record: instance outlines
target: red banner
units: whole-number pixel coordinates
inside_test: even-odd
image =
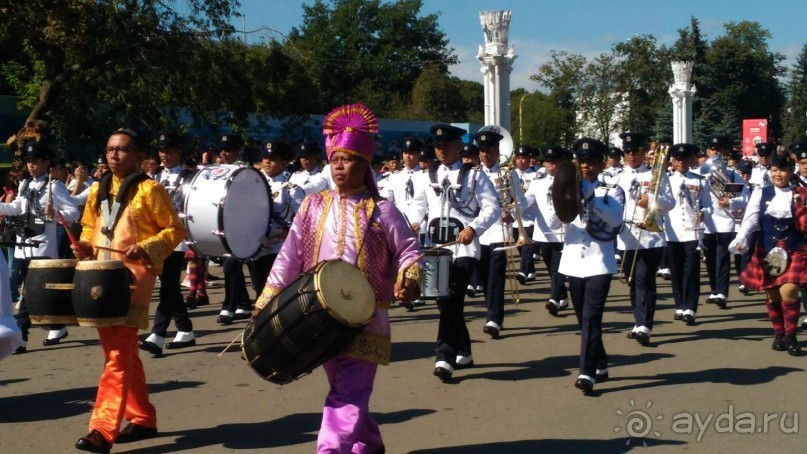
[[[755,149],[755,144],[767,141],[767,119],[743,119],[743,131],[742,148],[744,156],[750,156],[754,155]]]

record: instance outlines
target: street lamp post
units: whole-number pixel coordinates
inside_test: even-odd
[[[524,93],[520,99],[519,106],[519,145],[524,145],[523,134],[523,102],[526,97],[529,96],[529,93]]]

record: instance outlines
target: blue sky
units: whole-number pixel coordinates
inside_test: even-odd
[[[553,0],[424,0],[423,14],[438,13],[440,26],[461,62],[451,68],[452,75],[481,82],[480,66],[475,57],[479,46],[484,40],[479,18],[479,11],[497,9],[513,11],[509,37],[518,57],[514,63],[510,88],[522,87],[532,91],[539,87],[528,78],[547,60],[551,50],[563,50],[591,57],[610,50],[612,45],[637,34],[653,34],[660,43],[672,44],[677,38],[677,29],[688,26],[690,17],[695,15],[700,21],[702,31],[708,40],[723,34],[723,24],[730,21],[755,20],[771,33],[770,48],[785,55],[787,66],[791,65],[807,40],[807,0]],[[302,5],[313,1],[283,0],[240,0],[243,17],[235,21],[236,28],[251,30],[266,26],[284,34],[302,22]],[[268,36],[268,31],[248,35],[248,42],[255,42]]]

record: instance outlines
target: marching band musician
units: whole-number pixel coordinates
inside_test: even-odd
[[[498,127],[492,127],[488,130],[476,132],[474,139],[480,151],[481,170],[494,184],[502,213],[491,226],[480,235],[481,253],[478,271],[480,280],[484,283],[487,308],[487,319],[483,331],[496,340],[503,328],[504,312],[504,295],[508,255],[506,250],[495,250],[503,247],[512,240],[514,217],[510,204],[518,204],[515,209],[526,210],[527,203],[522,190],[521,181],[516,172],[503,173],[499,165],[500,152],[499,143],[504,137],[498,133]],[[511,188],[516,200],[512,200],[508,184]]]
[[[513,154],[514,165],[513,168],[521,182],[520,188],[522,193],[526,192],[537,173],[530,166],[532,150],[529,146],[524,145],[515,150]],[[533,244],[519,247],[520,259],[520,268],[517,274],[518,281],[523,285],[535,279],[535,267],[533,257]],[[526,233],[532,238],[533,234],[533,216],[526,216],[525,213],[528,208],[524,205],[522,215],[522,224]],[[515,226],[513,236],[518,237],[517,227]]]
[[[666,253],[669,258],[672,288],[675,305],[674,320],[682,320],[689,325],[695,324],[700,287],[700,245],[702,233],[701,210],[709,204],[708,187],[704,191],[705,182],[702,176],[691,171],[689,166],[695,161],[698,150],[697,146],[684,143],[673,145],[669,152],[673,173],[669,176],[670,186],[676,201],[675,207],[664,216],[664,232],[667,243]]]
[[[315,142],[311,141],[306,141],[299,144],[297,148],[297,156],[301,169],[293,173],[290,178],[289,182],[303,189],[307,194],[312,193],[307,190],[308,185],[312,182],[314,176],[318,175],[323,170],[319,162],[321,150]]]
[[[468,144],[463,144],[462,148],[460,152],[460,157],[463,164],[469,164],[474,167],[477,167],[481,165],[480,156],[480,151],[478,146],[472,143]]]
[[[392,150],[394,151],[390,151],[387,157],[386,166],[387,171],[390,175],[400,170],[401,170],[401,152]]]
[[[794,356],[801,356],[801,350],[796,335],[800,307],[799,300],[799,289],[807,283],[807,207],[807,188],[790,186],[793,173],[794,159],[787,151],[776,151],[771,158],[771,185],[754,191],[750,198],[740,230],[728,248],[739,253],[749,248],[748,239],[751,232],[759,230],[758,242],[750,263],[740,276],[742,283],[753,290],[765,291],[767,297],[766,304],[775,335],[772,350],[785,351]]]
[[[337,188],[308,196],[295,219],[268,278],[262,294],[256,303],[256,314],[302,273],[325,260],[340,259],[355,264],[372,286],[376,301],[374,314],[370,322],[345,350],[323,364],[330,388],[324,405],[321,424],[317,439],[317,453],[386,452],[378,425],[369,414],[369,403],[378,366],[388,364],[391,345],[388,308],[393,299],[407,301],[416,298],[421,281],[422,269],[419,246],[401,213],[389,202],[379,196],[369,167],[375,148],[370,132],[375,132],[377,121],[373,113],[363,105],[355,104],[337,108],[326,116],[322,128],[328,136],[326,148]]]
[[[25,279],[30,261],[36,258],[58,259],[57,239],[56,230],[61,227],[56,224],[55,212],[58,211],[69,224],[78,219],[79,213],[65,185],[60,181],[50,181],[48,175],[52,154],[45,144],[29,140],[23,146],[25,163],[30,177],[20,182],[16,198],[9,203],[0,203],[0,215],[7,216],[7,226],[13,223],[18,226],[15,230],[16,243],[13,255],[21,280]],[[24,343],[15,350],[15,354],[27,352],[27,342],[31,321],[23,297],[16,318]],[[69,334],[65,325],[48,325],[49,331],[42,344],[46,346],[56,345]]]
[[[644,134],[625,132],[619,135],[623,142],[623,148],[625,165],[617,183],[625,194],[625,224],[617,239],[617,248],[623,251],[622,266],[630,287],[630,295],[634,313],[635,325],[626,336],[644,345],[648,343],[652,332],[657,296],[656,276],[666,243],[658,223],[662,215],[674,207],[675,203],[665,168],[650,169],[645,162],[645,143],[648,137]],[[649,214],[654,208],[658,213],[655,219],[649,219]],[[658,194],[653,193],[657,189],[650,184],[657,184]],[[647,219],[653,225],[643,225]],[[655,198],[655,206],[650,205]]]
[[[728,295],[730,274],[730,255],[728,251],[728,246],[735,237],[735,219],[731,213],[745,208],[750,194],[748,188],[739,173],[726,168],[725,155],[727,148],[727,141],[725,137],[716,134],[707,137],[707,152],[712,168],[709,175],[705,175],[710,188],[710,204],[704,212],[704,236],[703,240],[705,260],[711,293],[705,302],[715,304],[721,308],[725,308]],[[711,174],[716,172],[726,177],[727,181],[719,184],[730,183],[742,185],[742,190],[735,194],[725,190],[719,199],[715,192],[715,184],[710,181]]]
[[[568,151],[558,146],[553,145],[546,148],[543,155],[543,165],[546,172],[536,176],[530,185],[525,196],[529,206],[535,205],[534,229],[531,234],[543,262],[546,266],[550,280],[550,297],[545,306],[551,315],[556,316],[560,310],[568,306],[568,295],[565,276],[558,271],[563,249],[563,232],[562,228],[552,229],[551,223],[555,210],[552,199],[553,184],[558,162],[570,159],[571,155]]]
[[[261,172],[268,182],[273,202],[270,220],[270,234],[262,248],[261,255],[249,263],[249,269],[253,289],[257,295],[261,295],[268,275],[292,224],[295,215],[302,204],[305,195],[302,188],[290,182],[290,176],[286,169],[293,156],[293,150],[284,142],[276,140],[265,142],[261,162]]]
[[[119,325],[96,328],[104,355],[104,368],[99,380],[98,391],[89,425],[90,432],[75,443],[76,449],[97,453],[108,453],[113,443],[127,443],[155,437],[158,433],[156,411],[149,399],[144,369],[138,355],[137,330],[148,328],[148,305],[156,280],[164,260],[186,235],[185,229],[174,208],[171,198],[162,186],[139,172],[139,163],[145,155],[145,144],[140,133],[130,129],[119,129],[111,134],[107,142],[106,153],[111,173],[93,185],[82,219],[81,241],[70,247],[78,259],[95,258],[94,244],[121,250],[125,253],[98,253],[103,257],[122,260],[134,277],[129,310],[125,321]],[[121,202],[112,202],[121,191],[125,192]],[[129,420],[128,424],[121,430],[120,425],[123,420]],[[112,211],[120,213],[116,218]]]
[[[622,160],[623,156],[623,150],[617,147],[609,147],[607,156],[606,167],[600,175],[599,180],[606,184],[617,184],[619,177],[623,170]]]
[[[243,271],[243,261],[233,257],[225,257],[222,265],[225,284],[225,293],[222,308],[216,322],[222,325],[230,325],[235,320],[244,320],[250,318],[252,311],[252,304],[246,289],[246,282]],[[239,152],[242,142],[239,136],[231,134],[224,134],[220,140],[220,154],[223,164],[244,166],[243,162],[238,161]]]
[[[177,349],[196,345],[192,322],[190,318],[182,296],[180,284],[181,274],[185,261],[185,254],[188,248],[184,241],[179,243],[172,253],[164,260],[162,272],[159,277],[160,281],[159,300],[155,313],[152,331],[146,339],[138,341],[138,347],[158,357],[162,355],[163,346],[167,349]],[[159,149],[158,153],[162,167],[154,179],[161,184],[172,198],[176,211],[181,213],[183,200],[182,187],[191,180],[195,172],[183,169],[181,160],[182,156],[183,138],[174,131],[164,131],[159,134]],[[177,331],[173,342],[165,342],[168,327],[173,318]]]
[[[475,168],[481,166],[480,154],[479,147],[473,143],[463,143],[460,153],[460,158],[463,165],[469,165]],[[466,295],[470,297],[475,297],[477,293],[484,294],[487,283],[487,276],[482,277],[481,267],[474,268],[474,270],[466,290]]]
[[[776,149],[776,144],[770,143],[757,143],[755,146],[758,159],[757,165],[752,168],[752,173],[749,182],[750,189],[752,193],[757,187],[766,187],[771,185],[770,170],[771,165],[770,161],[771,156]]]
[[[428,227],[435,224],[439,227],[442,222],[453,222],[460,231],[456,236],[457,244],[452,245],[453,259],[449,273],[452,291],[449,297],[437,300],[440,317],[437,338],[437,350],[434,374],[443,381],[450,380],[455,368],[470,367],[473,363],[470,338],[464,319],[464,290],[467,286],[471,275],[479,260],[481,251],[479,237],[502,215],[494,185],[484,173],[460,162],[459,153],[462,146],[461,139],[466,130],[446,124],[435,124],[430,128],[436,154],[441,164],[419,176],[429,188],[418,194],[407,212],[408,220],[421,219],[428,214]],[[412,229],[417,233],[420,228],[420,223],[412,223]]]
[[[564,250],[560,260],[559,272],[568,276],[572,301],[581,333],[580,372],[574,386],[587,394],[592,392],[596,382],[608,380],[608,359],[602,340],[602,317],[616,265],[613,240],[622,223],[623,201],[624,197],[620,188],[610,189],[597,179],[604,166],[604,159],[607,149],[606,144],[590,138],[582,138],[573,143],[573,151],[581,172],[580,191],[585,201],[583,209],[571,223],[565,224]],[[552,218],[551,227],[556,230],[561,228],[562,224],[556,213]]]
[[[807,142],[798,142],[790,145],[789,149],[795,154],[795,158],[797,162],[797,174],[793,176],[795,183],[800,186],[807,186]]]

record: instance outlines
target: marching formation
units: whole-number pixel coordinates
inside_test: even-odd
[[[66,182],[65,169],[41,141],[25,141],[22,150],[27,176],[12,184],[0,206],[10,264],[0,257],[0,303],[0,357],[27,352],[31,324],[47,327],[43,346],[55,345],[68,336],[68,324],[97,328],[105,360],[88,434],[75,442],[79,450],[105,453],[114,445],[157,436],[157,411],[150,402],[139,350],[161,357],[163,350],[193,347],[197,341],[189,311],[209,303],[206,286],[215,282],[207,269],[212,260],[222,264],[224,299],[216,320],[221,326],[247,320],[241,340],[242,355],[252,369],[269,382],[286,384],[322,365],[330,385],[316,446],[319,453],[385,452],[379,428],[368,412],[377,366],[388,364],[392,342],[389,309],[400,305],[411,311],[433,300],[439,312],[433,375],[446,383],[460,370],[475,367],[471,341],[477,331],[496,340],[507,327],[505,305],[520,302],[520,292],[541,274],[549,277],[545,305],[549,317],[573,309],[580,332],[580,358],[575,387],[588,394],[609,377],[609,361],[602,335],[603,316],[612,284],[628,286],[635,325],[624,334],[643,347],[652,343],[654,320],[660,317],[681,321],[681,330],[696,324],[700,303],[727,309],[733,260],[742,292],[762,292],[774,333],[772,350],[802,354],[796,335],[807,270],[807,142],[784,147],[769,143],[758,143],[755,156],[738,157],[725,137],[709,136],[703,150],[695,144],[652,141],[645,133],[623,132],[621,149],[584,136],[569,146],[515,147],[507,130],[491,124],[473,132],[445,123],[434,124],[426,137],[405,136],[399,149],[382,158],[377,149],[378,121],[366,106],[356,104],[337,107],[323,121],[325,164],[317,141],[307,140],[294,146],[282,140],[266,140],[257,159],[249,159],[239,135],[222,134],[215,149],[195,160],[182,136],[171,130],[158,134],[159,168],[146,167],[148,144],[141,132],[125,128],[111,132],[93,182],[86,166],[75,165],[75,177]],[[488,313],[482,327],[467,326],[465,297],[482,296]],[[675,311],[657,314],[657,278],[671,280]],[[149,300],[159,279],[159,296],[150,333],[138,339],[137,330],[148,328]],[[700,295],[701,263],[706,266],[710,293]],[[182,271],[186,273],[188,296],[182,296]],[[251,278],[252,299],[244,275],[245,265]],[[171,320],[177,332],[169,341]],[[16,323],[10,317],[17,301]]]

